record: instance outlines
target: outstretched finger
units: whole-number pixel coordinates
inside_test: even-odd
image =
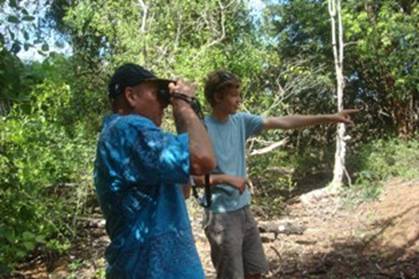
[[[356,113],[360,111],[360,109],[345,109],[340,112],[347,114],[351,114]]]

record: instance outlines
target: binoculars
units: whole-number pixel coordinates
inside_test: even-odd
[[[171,98],[181,99],[182,100],[189,104],[194,111],[201,120],[205,119],[202,110],[202,108],[197,98],[178,92],[174,92],[170,93],[168,88],[164,87],[159,90],[159,98],[164,102],[168,104],[169,103]]]
[[[168,85],[173,82],[174,83],[176,83],[176,81],[168,80],[164,80],[164,84],[161,84],[161,85],[158,92],[158,96],[162,102],[167,103],[169,103],[171,98],[176,98],[181,99],[186,102],[192,105],[197,102],[197,98],[178,92],[174,92],[170,93]]]
[[[163,101],[165,103],[169,103],[170,101],[171,95],[169,91],[169,88],[167,87],[163,87],[159,89],[158,96],[162,102]]]

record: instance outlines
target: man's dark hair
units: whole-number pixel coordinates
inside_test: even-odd
[[[211,106],[215,106],[215,93],[222,93],[224,89],[233,87],[238,88],[241,84],[240,80],[237,76],[230,72],[223,70],[219,70],[213,72],[209,74],[205,83],[204,93],[207,100]]]

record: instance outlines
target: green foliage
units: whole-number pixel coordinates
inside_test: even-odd
[[[39,45],[43,47],[37,51],[42,55],[46,55],[49,47],[45,37],[46,32],[43,28],[45,23],[45,20],[39,18],[44,6],[48,4],[48,1],[44,0],[38,1],[20,1],[13,0],[9,1],[0,1],[0,7],[3,14],[1,16],[2,20],[0,24],[0,30],[2,31],[0,37],[4,41],[4,45],[0,44],[0,52],[4,47],[13,54],[16,54],[22,50],[36,49]]]
[[[95,273],[95,277],[99,279],[105,279],[106,277],[106,268],[104,267],[99,267]]]
[[[286,201],[300,194],[315,189],[323,187],[330,181],[333,167],[334,150],[326,147],[320,149],[314,144],[317,140],[314,137],[311,142],[306,143],[298,143],[296,146],[291,140],[288,144],[263,155],[252,156],[248,157],[249,175],[255,187],[255,195],[254,199],[257,206],[264,210],[265,215],[272,216],[280,214]],[[284,133],[271,132],[263,136],[270,139],[277,139],[278,141],[284,138]],[[298,144],[305,144],[304,148],[298,146]],[[259,144],[255,144],[254,148],[258,148]],[[291,138],[292,134],[287,137]]]
[[[348,1],[344,13],[344,24],[347,29],[345,40],[356,43],[348,48],[347,56],[349,60],[348,69],[358,77],[358,87],[362,86],[363,90],[358,90],[359,95],[369,111],[379,111],[378,118],[386,124],[391,123],[392,130],[400,136],[412,136],[417,126],[415,119],[418,103],[419,64],[415,62],[419,54],[418,49],[419,45],[418,32],[419,6],[417,1],[369,1],[364,4],[358,1]],[[371,122],[377,120],[369,119],[371,127]]]
[[[4,115],[7,111],[13,100],[20,99],[24,98],[24,88],[23,84],[22,79],[24,68],[22,64],[16,56],[4,48],[0,50],[0,115]],[[0,47],[1,49],[1,42]]]
[[[315,56],[319,64],[326,63],[329,67],[331,73],[333,69],[332,58],[332,53],[329,17],[327,7],[327,1],[307,0],[296,0],[294,1],[272,1],[264,12],[265,23],[264,27],[269,35],[274,38],[274,46],[280,55],[287,58],[301,56],[305,58]]]
[[[76,279],[80,276],[76,272],[86,264],[81,259],[77,259],[69,263],[68,267],[70,274],[65,278],[68,279]]]
[[[414,139],[407,141],[396,139],[381,139],[367,144],[362,147],[355,160],[354,159],[350,160],[350,166],[357,170],[361,170],[359,173],[360,179],[367,180],[385,180],[391,177],[399,176],[408,179],[414,179],[418,178],[419,160],[419,141]]]
[[[271,115],[331,113],[335,110],[333,57],[330,42],[330,24],[326,1],[311,0],[269,1],[260,25],[251,17],[245,1],[145,1],[145,7],[138,1],[102,0],[52,1],[46,20],[37,21],[45,0],[26,7],[22,1],[0,1],[3,8],[0,39],[0,197],[0,214],[0,269],[5,269],[38,248],[65,250],[76,233],[78,216],[85,208],[87,196],[92,193],[91,172],[96,138],[103,115],[109,110],[106,89],[108,78],[116,67],[127,61],[141,64],[155,71],[157,75],[170,78],[182,77],[198,83],[199,99],[203,101],[202,86],[206,75],[215,69],[224,68],[234,72],[243,80],[243,110],[266,116]],[[401,176],[407,179],[417,178],[418,160],[418,141],[376,140],[385,137],[414,135],[418,109],[418,1],[350,1],[343,1],[343,16],[346,44],[344,65],[346,81],[345,102],[346,107],[361,106],[366,109],[356,120],[357,126],[350,130],[354,147],[361,145],[361,149],[354,148],[350,167],[355,177],[354,189],[359,189],[365,199],[378,196],[380,182],[392,176]],[[249,157],[249,174],[255,186],[255,203],[271,215],[281,211],[283,200],[293,195],[308,177],[330,170],[333,161],[335,126],[324,126],[304,130],[266,133],[250,143],[253,150],[288,137],[290,143],[265,155]],[[48,31],[58,30],[71,44],[73,50],[69,58],[50,53],[43,63],[23,64],[14,53],[36,46],[44,55],[53,49],[42,35],[42,28],[34,22],[48,25]],[[82,263],[76,260],[70,268],[75,272]],[[96,277],[104,278],[104,269],[100,269]],[[173,128],[172,122],[167,121],[164,127]]]
[[[116,66],[123,62],[130,61],[142,64],[152,69],[158,74],[170,77],[180,76],[201,82],[207,73],[217,68],[230,68],[240,75],[247,86],[262,68],[258,56],[263,56],[263,48],[254,48],[257,43],[250,27],[251,23],[243,4],[238,2],[226,7],[216,1],[187,1],[170,5],[163,1],[148,2],[145,30],[141,30],[143,14],[136,1],[54,1],[54,12],[49,15],[56,19],[60,29],[68,34],[72,44],[74,55],[68,59],[52,54],[45,62],[21,65],[22,69],[14,75],[21,78],[26,90],[22,90],[25,98],[13,103],[11,110],[6,113],[1,124],[0,165],[2,177],[0,195],[4,202],[0,207],[3,216],[1,228],[8,228],[0,234],[0,261],[9,267],[26,256],[37,247],[44,247],[64,250],[69,244],[68,239],[76,234],[77,216],[83,210],[87,195],[91,190],[90,180],[95,141],[102,116],[108,108],[105,90],[109,75]],[[12,86],[10,75],[4,78],[5,86]],[[12,61],[7,65],[18,66],[20,61]],[[242,48],[243,52],[235,52],[236,47]],[[47,44],[40,48],[47,51]]]
[[[382,1],[362,1],[352,0],[342,2],[343,8],[342,12],[345,38],[344,74],[347,80],[344,100],[345,106],[350,107],[359,106],[364,108],[367,114],[363,123],[356,130],[365,138],[374,138],[375,134],[390,134],[405,137],[412,137],[417,126],[418,97],[419,71],[417,60],[419,41],[418,30],[419,6],[417,1],[394,1],[390,0]],[[333,61],[330,38],[330,22],[327,10],[327,1],[305,0],[271,2],[265,13],[266,29],[273,38],[273,46],[284,58],[300,56],[304,59],[310,59],[312,64],[324,64],[328,65],[321,74],[325,76],[333,72]],[[318,107],[322,104],[330,105],[334,103],[333,99],[327,100],[323,98],[318,100],[313,99],[309,107]],[[329,79],[329,86],[334,87],[333,79]]]
[[[350,156],[348,164],[348,168],[354,172],[355,181],[353,187],[349,189],[351,198],[355,197],[361,200],[367,200],[377,198],[381,191],[381,187],[382,183],[392,177],[401,177],[408,180],[419,179],[418,168],[419,170],[419,140],[412,140],[408,141],[396,139],[381,139],[366,144],[361,147],[360,151]]]
[[[249,176],[251,179],[254,187],[255,197],[254,197],[257,207],[263,210],[266,215],[273,216],[277,215],[282,211],[284,203],[284,198],[288,196],[290,192],[294,189],[296,182],[293,176],[294,172],[294,165],[290,163],[288,154],[284,151],[278,150],[262,155],[252,156],[248,159],[249,171]]]
[[[234,70],[239,74],[250,65],[254,71],[260,67],[260,60],[254,63],[261,54],[261,50],[255,49],[256,41],[251,28],[251,20],[243,3],[239,2],[233,2],[229,5],[216,1],[178,1],[170,5],[165,1],[149,1],[144,8],[135,1],[86,1],[78,2],[69,8],[64,18],[68,31],[72,38],[75,54],[81,61],[79,67],[90,67],[97,68],[97,61],[107,61],[108,65],[104,70],[109,73],[123,62],[130,61],[138,63],[154,70],[157,74],[171,77],[180,76],[196,81],[200,81],[212,70],[222,67]],[[244,52],[236,52],[238,47]]]
[[[382,182],[379,178],[369,171],[365,170],[358,173],[357,176],[356,183],[352,187],[348,189],[346,194],[348,199],[352,204],[356,204],[361,202],[375,200],[379,197],[382,189]]]
[[[15,105],[8,115],[3,117],[0,123],[0,197],[2,201],[0,205],[0,210],[2,217],[0,224],[0,262],[4,265],[9,266],[16,261],[22,259],[36,247],[41,246],[60,251],[69,246],[68,238],[75,234],[74,218],[80,213],[82,204],[86,198],[91,179],[91,164],[94,152],[94,138],[86,138],[83,125],[73,125],[73,137],[66,132],[66,114],[62,112],[70,108],[71,90],[67,84],[45,81],[34,87],[28,103]]]

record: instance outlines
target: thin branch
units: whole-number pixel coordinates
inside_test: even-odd
[[[220,10],[220,18],[221,32],[221,36],[214,40],[201,47],[200,51],[194,56],[193,60],[198,57],[207,49],[215,45],[220,43],[224,40],[226,35],[225,26],[225,15],[224,11],[232,5],[237,0],[233,0],[225,6],[224,7],[220,0],[218,2]]]
[[[142,34],[146,32],[146,21],[148,13],[148,7],[143,0],[139,0],[139,4],[143,12],[142,18],[141,20],[142,22],[140,30]]]
[[[288,142],[288,138],[286,138],[280,141],[263,148],[262,149],[254,150],[249,154],[250,156],[259,155],[265,154],[270,152],[275,149],[286,144]]]
[[[218,3],[220,8],[220,12],[221,20],[220,25],[221,23],[221,36],[215,40],[214,40],[206,45],[204,48],[208,48],[212,46],[221,42],[225,37],[225,16],[224,12],[225,8],[220,1]]]
[[[338,17],[339,39],[339,65],[342,70],[343,67],[344,52],[343,33],[343,28],[341,12],[341,1],[337,1],[338,10],[339,12],[337,13]]]

